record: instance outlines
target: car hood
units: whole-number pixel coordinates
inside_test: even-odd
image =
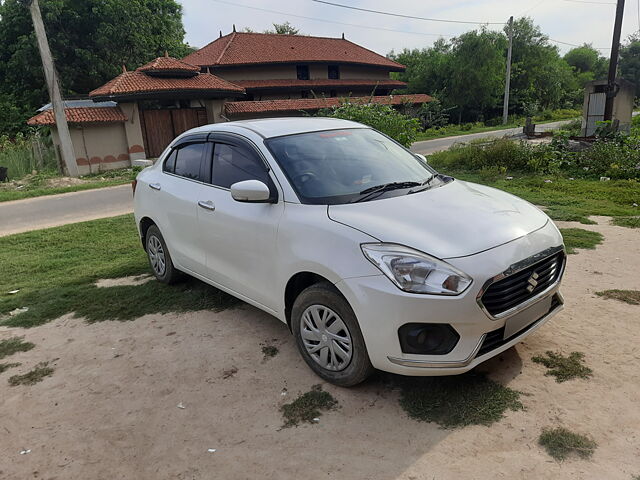
[[[440,258],[450,258],[471,255],[497,246],[523,236],[544,226],[549,218],[536,207],[517,197],[497,189],[462,181],[456,180],[422,192],[350,204],[328,206],[328,215],[332,220],[352,227],[370,235],[382,242],[402,244]]]

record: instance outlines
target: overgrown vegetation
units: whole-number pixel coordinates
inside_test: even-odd
[[[470,425],[489,425],[500,420],[507,410],[522,410],[523,406],[519,399],[520,393],[493,381],[476,372],[471,372],[460,376],[440,377],[412,377],[400,380],[401,395],[400,404],[410,417],[420,421],[434,422],[445,428],[455,428]]]
[[[321,385],[314,385],[310,391],[299,396],[293,402],[282,405],[280,409],[285,421],[283,427],[297,426],[301,423],[315,423],[322,414],[321,411],[327,411],[337,408],[338,402],[329,392],[323,391]]]
[[[0,324],[24,327],[30,327],[42,324],[66,313],[74,312],[90,321],[113,319],[127,320],[136,318],[148,313],[190,311],[205,309],[220,310],[239,303],[235,298],[194,279],[170,287],[153,281],[136,286],[97,288],[94,281],[103,278],[116,278],[149,272],[147,260],[136,231],[132,215],[116,217],[30,232],[0,238],[0,263],[8,274],[0,277],[0,318],[15,308],[28,307],[28,311],[2,320]],[[9,295],[5,292],[20,288],[17,294]]]
[[[572,352],[568,357],[556,352],[548,351],[543,355],[534,356],[532,359],[533,362],[544,365],[549,370],[544,374],[547,376],[554,376],[558,384],[575,378],[587,379],[592,376],[593,370],[583,364],[584,357],[584,353],[580,352]]]
[[[612,299],[624,302],[633,305],[640,305],[640,291],[636,290],[626,290],[613,289],[597,292],[596,291],[596,295],[600,296],[607,299]]]
[[[596,442],[592,439],[584,435],[575,433],[563,427],[545,428],[539,438],[539,444],[544,447],[548,454],[558,461],[561,461],[574,454],[581,458],[586,459],[592,456],[597,446]]]
[[[0,341],[0,359],[1,359],[19,352],[25,352],[31,350],[36,346],[30,342],[24,342],[23,339],[25,337],[13,337],[8,339],[4,339]]]
[[[355,102],[349,98],[343,100],[339,106],[320,110],[316,116],[320,116],[338,118],[359,122],[372,127],[387,135],[408,148],[416,139],[417,133],[419,129],[419,122],[416,118],[412,118],[399,112],[389,105]]]
[[[578,228],[562,228],[560,231],[563,237],[567,254],[574,254],[578,253],[575,249],[595,249],[597,245],[601,244],[604,238],[601,233]]]
[[[47,133],[35,131],[31,136],[27,136],[20,133],[10,140],[6,135],[0,137],[0,167],[7,168],[6,172],[7,180],[18,179],[23,177],[33,171],[56,171],[57,166],[57,162],[51,138]]]
[[[53,368],[48,366],[48,362],[41,362],[32,370],[25,374],[21,375],[15,375],[10,377],[8,381],[11,386],[25,385],[29,386],[41,382],[44,378],[53,374],[54,370]]]

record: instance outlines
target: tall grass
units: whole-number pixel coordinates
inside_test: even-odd
[[[0,167],[6,167],[8,180],[17,180],[34,171],[49,171],[57,169],[57,162],[54,147],[49,136],[42,135],[37,132],[30,136],[26,136],[19,134],[13,139],[3,136],[0,137]]]

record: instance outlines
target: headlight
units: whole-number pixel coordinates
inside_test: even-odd
[[[380,243],[361,245],[362,250],[367,259],[380,269],[392,282],[402,290],[415,293],[442,295],[458,295],[466,290],[473,281],[468,275],[443,261],[416,250],[401,245]]]

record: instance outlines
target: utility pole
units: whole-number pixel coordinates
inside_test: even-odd
[[[503,109],[503,124],[507,125],[508,121],[508,111],[509,101],[510,87],[511,65],[512,54],[513,38],[513,16],[510,16],[508,23],[508,48],[507,57],[506,72],[505,87]]]
[[[614,99],[617,93],[616,88],[616,78],[621,32],[622,24],[625,2],[625,0],[617,0],[616,16],[614,26],[612,45],[608,74],[608,80],[604,116],[604,120],[608,121],[612,120],[613,112]]]
[[[79,174],[72,142],[67,122],[57,76],[40,11],[38,0],[30,0],[28,3],[33,23],[45,75],[48,90],[54,113],[58,134],[60,139],[62,159],[66,165],[69,175],[77,178]]]

